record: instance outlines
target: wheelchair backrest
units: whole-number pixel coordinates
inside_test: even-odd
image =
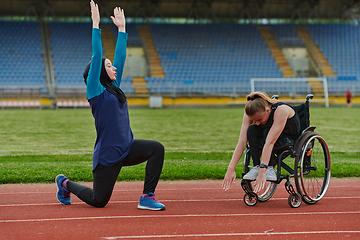
[[[309,107],[310,105],[308,100],[306,100],[306,102],[302,104],[297,106],[293,106],[296,111],[298,114],[300,119],[300,123],[301,131],[302,131],[308,127],[310,126],[310,118]]]
[[[298,114],[300,119],[300,123],[301,131],[302,132],[307,128],[310,126],[310,118],[309,105],[310,107],[309,100],[314,98],[313,94],[308,94],[306,97],[306,101],[302,104],[297,106],[293,106],[295,110]],[[278,95],[274,95],[270,98],[273,99],[279,99],[279,97]]]

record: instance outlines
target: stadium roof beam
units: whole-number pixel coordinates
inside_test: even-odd
[[[139,4],[138,8],[136,10],[134,17],[137,18],[143,18],[145,20],[148,18],[143,4]]]
[[[135,4],[135,12],[133,16],[133,17],[138,18],[142,18],[144,22],[147,22],[147,19],[150,18],[154,18],[158,17],[160,18],[164,18],[164,15],[161,8],[159,6],[159,1],[157,0],[142,0],[139,2],[140,1],[136,1],[132,4]]]
[[[244,0],[243,6],[240,13],[239,18],[244,19],[242,18],[246,18],[251,19],[252,17],[250,13],[248,3],[249,5],[249,0]]]
[[[26,17],[31,17],[33,13],[33,17],[34,15],[37,19],[39,15],[38,14],[36,8],[37,10],[36,5],[33,1],[28,8],[25,14]]]
[[[205,3],[207,12],[205,14],[205,18],[207,18],[211,19],[216,22],[218,21],[217,17],[212,8],[212,7],[214,0],[205,0]],[[211,18],[208,17],[211,16]]]
[[[151,17],[158,17],[163,18],[164,16],[164,15],[160,7],[159,6],[159,0],[151,0],[151,5],[153,9]]]
[[[284,19],[297,20],[313,18],[324,19],[340,19],[344,20],[355,19],[360,19],[360,0],[257,0],[130,0],[95,0],[99,5],[102,16],[108,16],[112,14],[113,8],[119,6],[125,9],[127,17],[137,17],[146,19],[151,18],[178,18],[207,19],[215,21],[232,21],[242,19],[257,19],[261,18],[270,19]],[[0,0],[0,16],[34,16],[79,17],[90,16],[89,4],[89,0]]]
[[[344,3],[344,5],[342,7],[342,14],[341,18],[344,20],[348,19],[355,20],[359,21],[360,17],[360,0],[357,1],[355,0],[349,3]]]
[[[52,17],[56,17],[56,16],[55,12],[53,8],[49,3],[47,0],[45,8],[43,15],[43,17],[48,17],[48,14],[51,14]]]
[[[194,0],[194,1],[190,9],[189,10],[188,15],[187,13],[187,18],[201,19],[200,18],[200,16],[197,10],[196,5],[196,0]]]
[[[264,2],[265,4],[266,0],[258,0],[254,1],[244,0],[243,3],[242,7],[243,8],[239,9],[240,13],[239,15],[239,19],[249,19],[250,21],[253,19],[259,19],[263,18],[267,19],[268,17],[267,10],[264,6]],[[251,2],[251,7],[250,5]],[[250,13],[252,12],[253,14]]]
[[[315,18],[319,19],[320,17],[318,10],[319,4],[319,0],[308,0],[304,1],[298,0],[297,1],[294,6],[294,10],[292,13],[291,18],[292,20],[301,19],[310,19]]]
[[[265,0],[257,0],[255,4],[256,10],[257,8],[257,13],[256,18],[268,18],[268,16],[266,12],[266,8],[264,8],[264,6]]]
[[[186,16],[187,19],[193,19],[197,20],[202,19],[210,19],[216,22],[218,20],[216,15],[212,8],[212,3],[213,5],[214,0],[192,0],[191,6],[190,7]],[[199,11],[199,9],[201,10],[203,11]],[[181,2],[183,1],[178,1]]]
[[[98,5],[100,13],[100,16],[111,16],[114,14],[109,12],[109,0],[97,0],[96,2]]]
[[[302,13],[301,10],[301,5],[302,1],[301,0],[297,0],[297,2],[295,4],[295,8],[292,13],[291,18],[292,20],[299,19],[303,19]]]
[[[319,12],[318,14],[317,8],[319,5],[319,0],[308,0],[307,2],[310,8],[309,15],[308,13],[308,18],[312,18],[314,17],[319,19],[320,17]]]

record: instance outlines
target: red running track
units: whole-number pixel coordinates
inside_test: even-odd
[[[72,205],[65,206],[58,203],[56,199],[56,188],[55,184],[0,185],[0,239],[74,239],[78,240],[103,239],[231,239],[334,239],[360,239],[360,179],[331,179],[328,191],[324,198],[314,205],[307,205],[303,203],[298,209],[290,208],[287,202],[288,195],[282,182],[278,187],[274,196],[268,201],[252,207],[246,206],[242,200],[244,193],[239,184],[239,180],[227,193],[222,190],[221,181],[184,181],[168,182],[160,181],[156,193],[156,198],[166,205],[166,211],[159,211],[138,210],[137,205],[142,189],[143,182],[118,182],[109,204],[104,208],[100,209],[88,206],[72,195]]]

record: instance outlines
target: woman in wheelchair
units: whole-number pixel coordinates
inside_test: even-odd
[[[247,96],[247,102],[240,132],[239,140],[235,149],[222,185],[226,192],[230,187],[231,183],[235,182],[236,177],[235,168],[239,161],[248,143],[250,147],[250,153],[253,160],[254,166],[248,173],[244,175],[243,179],[248,180],[256,180],[255,184],[254,193],[258,192],[265,187],[266,181],[276,181],[277,177],[273,166],[275,165],[273,150],[284,146],[293,144],[301,132],[300,121],[298,114],[293,107],[276,99],[269,98],[265,93],[259,92],[253,92]]]

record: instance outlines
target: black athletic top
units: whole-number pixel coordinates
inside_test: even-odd
[[[295,115],[287,120],[286,124],[281,134],[283,136],[294,138],[298,137],[301,131],[300,125],[300,121],[299,116],[296,110],[290,105],[282,102],[274,103],[271,107],[271,112],[268,120],[266,124],[262,125],[258,125],[262,128],[269,128],[273,125],[274,119],[273,119],[275,111],[276,111],[277,107],[282,105],[286,105],[290,107],[295,110]]]

